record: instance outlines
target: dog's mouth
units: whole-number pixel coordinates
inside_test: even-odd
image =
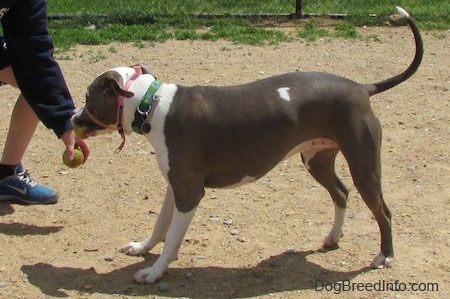
[[[87,111],[86,106],[75,110],[72,116],[71,120],[73,124],[76,137],[80,139],[86,139],[90,137],[94,137],[100,135],[108,134],[112,133],[116,131],[120,134],[122,138],[122,142],[115,152],[120,152],[123,148],[125,144],[125,135],[121,126],[113,125],[108,125],[102,122],[97,118],[91,118],[92,114]]]
[[[76,137],[80,139],[86,139],[90,137],[94,137],[98,135],[98,130],[96,130],[86,127],[75,127],[75,129],[74,129]]]
[[[105,128],[105,127],[98,124],[89,117],[86,112],[85,107],[74,110],[73,114],[71,119],[73,124],[76,137],[80,139],[86,139],[90,137],[94,137],[103,134],[100,132],[108,133],[113,130],[109,128]]]

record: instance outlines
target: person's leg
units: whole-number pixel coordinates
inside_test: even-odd
[[[22,160],[25,152],[37,127],[39,120],[36,115],[22,95],[20,95],[16,103],[11,116],[10,125],[5,144],[3,154],[0,161],[0,164],[13,165],[18,165]]]
[[[14,174],[16,166],[21,162],[23,156],[25,151],[28,144],[24,145],[25,149],[22,151],[17,151],[16,155],[13,144],[22,139],[17,137],[20,136],[20,131],[14,123],[18,123],[18,114],[17,110],[19,109],[18,104],[20,100],[24,98],[20,95],[15,105],[10,121],[10,126],[4,148],[1,158],[0,163],[0,180],[6,177]],[[0,71],[0,81],[2,85],[5,84],[13,86],[18,88],[11,66],[5,66]],[[8,63],[6,58],[2,57],[3,59],[1,60],[2,64]],[[3,55],[8,53],[2,52]],[[5,51],[6,47],[2,50]],[[16,136],[14,139],[13,136]]]
[[[17,200],[23,203],[32,204],[44,204],[55,203],[58,198],[58,193],[46,187],[39,185],[30,178],[28,172],[24,171],[21,162],[26,150],[37,127],[39,120],[36,115],[23,96],[20,95],[15,105],[11,116],[10,125],[4,147],[3,153],[0,160],[0,200],[4,199],[9,200]],[[0,70],[0,81],[13,86],[18,87],[10,66]]]
[[[6,176],[14,174],[14,170],[17,165],[20,164],[33,134],[37,126],[39,121],[38,119],[22,95],[20,95],[14,107],[10,121],[10,125],[4,147],[0,162],[0,179],[2,179]],[[8,66],[0,70],[0,82],[16,87],[18,87],[11,66]],[[10,166],[9,168],[3,166]]]

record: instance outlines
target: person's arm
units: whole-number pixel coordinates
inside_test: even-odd
[[[45,0],[21,0],[16,2],[2,18],[2,23],[11,61],[11,65],[18,84],[23,95],[42,122],[49,128],[53,129],[59,139],[67,130],[74,129],[70,119],[75,106],[60,68],[53,56],[53,43],[48,33],[48,24]]]

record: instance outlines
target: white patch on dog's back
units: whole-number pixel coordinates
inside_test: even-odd
[[[177,86],[174,84],[163,84],[159,89],[156,95],[159,100],[151,120],[151,132],[147,136],[154,148],[158,165],[164,176],[167,181],[168,179],[167,175],[169,170],[168,151],[165,140],[164,129],[165,120],[173,100],[173,98],[177,90]]]
[[[283,88],[278,88],[278,90],[277,90],[279,94],[279,95],[282,99],[286,101],[290,101],[290,97],[289,93],[290,87],[281,87]]]

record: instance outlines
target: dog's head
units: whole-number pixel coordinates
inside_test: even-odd
[[[124,99],[133,97],[134,93],[127,90],[127,81],[136,79],[140,74],[149,74],[154,77],[153,73],[150,68],[144,65],[136,65],[131,67],[120,67],[107,71],[99,76],[88,86],[86,94],[86,102],[84,106],[74,111],[72,118],[72,122],[74,126],[77,137],[83,139],[92,136],[113,132],[117,130],[122,130],[122,109]]]

